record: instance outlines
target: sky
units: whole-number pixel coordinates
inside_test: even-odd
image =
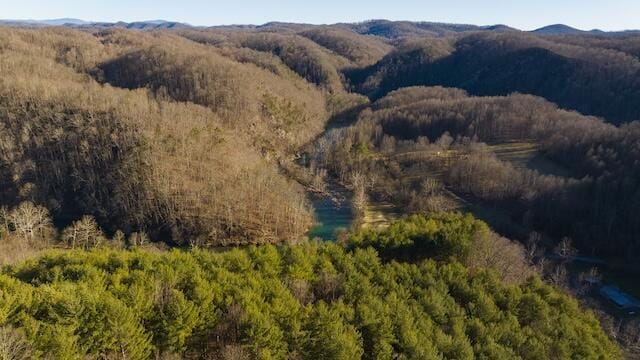
[[[373,19],[428,21],[483,25],[504,24],[524,30],[530,30],[551,24],[562,23],[586,30],[596,29],[610,30],[640,29],[640,0],[479,0],[368,0],[280,0],[274,1],[258,0],[58,0],[0,0],[0,19],[33,19],[76,18],[92,21],[132,21],[161,19],[184,22],[194,25],[261,24],[271,21],[282,21],[303,23],[324,24],[340,22],[355,22]]]

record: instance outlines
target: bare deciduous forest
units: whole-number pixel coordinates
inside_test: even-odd
[[[472,359],[476,358],[569,359],[620,359],[640,356],[640,321],[594,295],[599,284],[614,280],[634,295],[640,265],[640,35],[607,33],[549,35],[523,32],[511,28],[376,20],[357,24],[312,25],[283,23],[248,26],[193,27],[179,24],[96,24],[52,27],[0,26],[0,266],[0,359]],[[313,201],[321,197],[348,202],[353,214],[352,227],[336,233],[331,242],[308,238],[317,221]],[[369,223],[373,208],[393,209],[394,217],[381,211],[381,225]],[[582,258],[588,270],[575,265]]]

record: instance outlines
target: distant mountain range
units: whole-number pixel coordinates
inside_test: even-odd
[[[39,20],[0,20],[0,25],[11,26],[34,27],[60,26],[80,28],[122,28],[143,30],[152,29],[160,29],[183,28],[191,27],[191,25],[183,23],[163,20],[154,20],[133,22],[129,23],[125,22],[93,22],[70,18],[61,18],[63,19]]]
[[[395,21],[383,20],[370,20],[358,23],[341,23],[332,25],[349,29],[359,34],[374,35],[389,38],[399,38],[409,36],[441,36],[451,33],[474,31],[491,31],[498,32],[521,31],[521,30],[501,24],[485,26],[462,24],[453,24],[430,22]],[[186,23],[162,20],[154,20],[130,22],[93,22],[71,18],[62,18],[60,19],[38,20],[0,20],[0,26],[34,27],[61,26],[79,28],[121,28],[141,30],[188,28],[196,27]],[[616,35],[634,33],[640,33],[640,30],[634,30],[607,32],[597,29],[586,31],[563,24],[554,24],[530,31],[532,33],[542,35],[576,35],[580,34],[607,35]],[[294,30],[315,26],[310,24],[285,23],[281,22],[271,22],[261,25],[234,25],[212,26],[216,28],[231,28],[282,29]]]
[[[531,31],[533,33],[544,35],[608,35],[616,35],[635,34],[640,33],[640,30],[630,30],[607,32],[599,29],[595,29],[587,31],[578,29],[564,24],[556,24],[547,26]]]
[[[91,23],[80,19],[67,18],[63,18],[59,19],[39,20],[0,20],[0,25],[17,26],[30,26],[34,27],[51,26],[74,26],[87,25]]]
[[[595,29],[590,31],[586,31],[571,27],[567,25],[561,24],[554,24],[537,29],[532,32],[534,33],[546,35],[562,35],[583,34],[592,33],[597,34],[601,34],[605,33],[604,31]]]

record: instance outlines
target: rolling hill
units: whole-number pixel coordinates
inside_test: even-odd
[[[633,105],[640,101],[640,61],[635,57],[611,47],[594,48],[586,42],[578,45],[578,40],[569,46],[565,41],[519,33],[479,33],[443,39],[427,38],[404,43],[376,64],[364,69],[354,70],[347,75],[356,89],[374,99],[398,88],[417,85],[439,85],[462,88],[476,95],[505,95],[516,92],[538,95],[569,109],[574,109],[583,113],[603,117],[616,124],[640,119],[640,109]]]

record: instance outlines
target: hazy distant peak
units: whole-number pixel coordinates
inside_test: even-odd
[[[537,29],[533,31],[534,33],[550,35],[578,34],[587,32],[564,24],[553,24]]]
[[[0,20],[0,25],[3,24],[14,26],[24,26],[31,27],[54,26],[79,27],[96,27],[100,28],[111,27],[116,27],[132,29],[165,29],[190,27],[191,25],[183,23],[163,20],[155,20],[137,21],[128,23],[123,21],[113,22],[92,22],[79,19],[69,18],[59,18],[61,19],[38,20]]]
[[[521,30],[502,24],[497,24],[495,25],[483,26],[482,28],[485,30],[497,32],[504,32],[519,31]]]
[[[10,20],[0,20],[0,24],[2,23],[14,25],[19,26],[69,26],[86,25],[91,23],[80,19],[70,18],[61,18],[59,19],[55,19],[35,20],[31,19],[23,20],[18,20],[14,19]]]

